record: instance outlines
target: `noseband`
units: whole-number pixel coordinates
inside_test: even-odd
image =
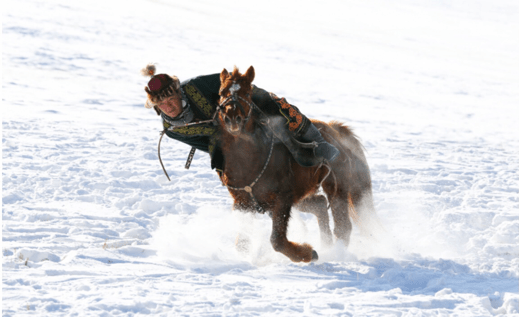
[[[222,112],[227,105],[232,105],[234,111],[238,107],[240,111],[244,114],[245,114],[245,110],[243,106],[240,102],[241,101],[245,103],[249,106],[249,111],[247,115],[244,119],[243,124],[246,124],[247,122],[250,118],[252,113],[252,109],[256,107],[254,103],[250,102],[246,99],[238,95],[236,91],[232,91],[232,94],[224,100],[218,105],[218,112]]]

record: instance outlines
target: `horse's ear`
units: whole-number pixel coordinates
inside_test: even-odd
[[[248,70],[246,72],[244,76],[246,80],[251,84],[255,77],[255,71],[253,67],[254,66],[250,66]]]
[[[229,75],[228,71],[224,68],[221,73],[220,76],[220,80],[222,84]]]

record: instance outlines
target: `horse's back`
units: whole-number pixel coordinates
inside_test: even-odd
[[[346,186],[350,191],[356,189],[357,192],[371,192],[371,178],[369,169],[364,152],[364,148],[356,135],[348,126],[341,122],[335,120],[328,123],[316,120],[311,121],[320,129],[322,134],[326,141],[338,148],[341,153],[340,157],[331,164],[334,171],[337,175],[350,175],[347,177],[339,177],[339,182],[344,182],[349,183]]]
[[[367,162],[364,153],[364,148],[356,135],[348,126],[341,122],[333,120],[328,123],[322,121],[311,119],[312,123],[320,130],[325,140],[331,144],[335,145],[339,143],[344,146],[348,149],[357,157],[367,164]]]

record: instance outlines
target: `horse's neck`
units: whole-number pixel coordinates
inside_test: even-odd
[[[266,144],[267,137],[266,135],[259,125],[254,125],[253,128],[242,132],[242,134],[236,137],[230,134],[226,133],[223,139],[224,144],[227,144],[231,150],[233,156],[236,152],[240,153],[245,152],[246,156],[250,158],[250,154],[244,149],[247,149],[253,152],[257,152],[261,153]]]
[[[225,132],[222,139],[223,150],[223,154],[225,158],[225,168],[224,170],[226,174],[241,174],[244,172],[255,173],[257,168],[261,169],[265,160],[269,153],[269,141],[267,136],[258,124],[253,124],[251,128],[240,136],[235,137]]]

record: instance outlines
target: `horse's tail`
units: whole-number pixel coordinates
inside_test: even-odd
[[[347,150],[351,151],[353,155],[357,157],[361,160],[365,162],[367,167],[367,161],[364,153],[365,147],[361,143],[357,135],[347,126],[343,123],[335,120],[329,122],[329,126],[339,134],[339,138],[341,142],[341,145],[345,146]]]

